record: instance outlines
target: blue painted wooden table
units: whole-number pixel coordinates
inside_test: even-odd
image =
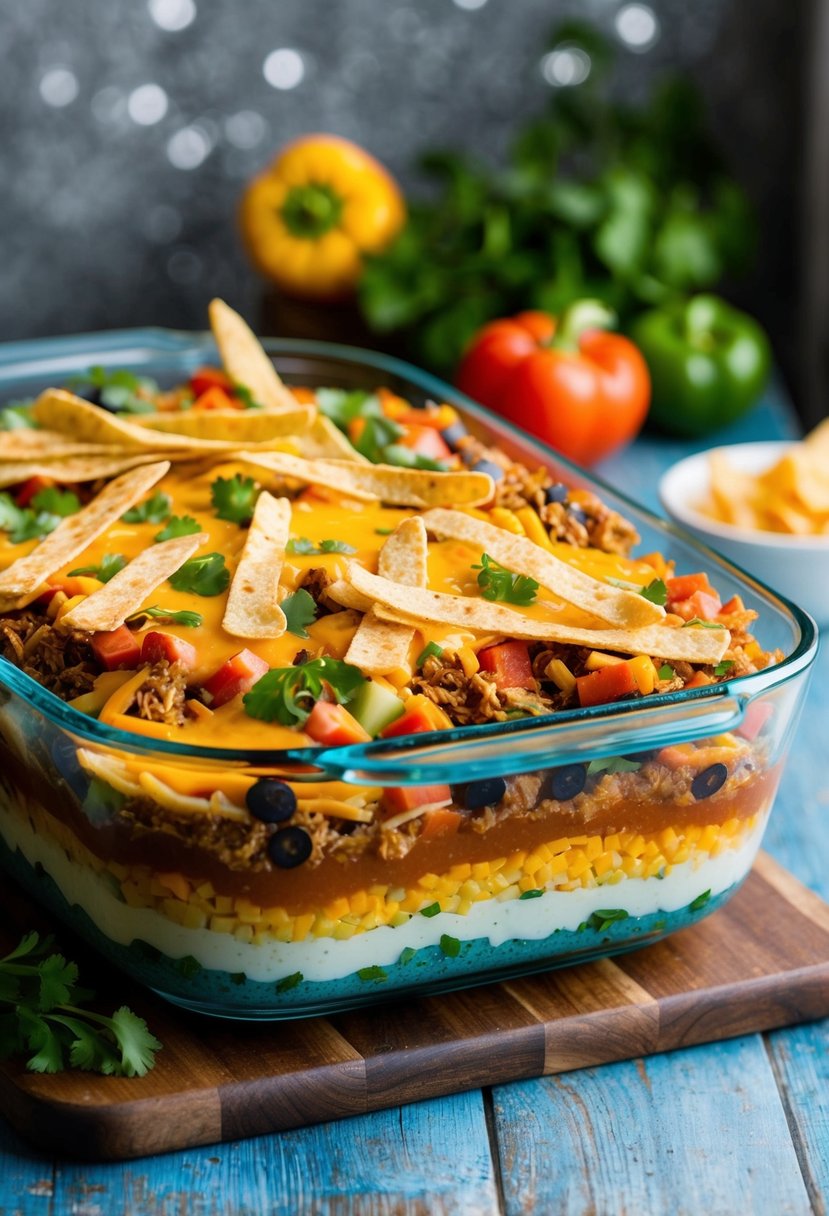
[[[27,1148],[0,1122],[0,1216],[226,1216],[415,1214],[613,1216],[619,1213],[723,1216],[825,1213],[829,1194],[829,1026],[828,1022],[409,1106],[280,1135],[117,1165],[54,1161]],[[766,839],[769,850],[817,892],[829,899],[829,772],[824,773],[829,707],[829,653],[821,655]],[[693,446],[647,437],[598,471],[607,479],[655,508],[658,474]],[[716,438],[724,442],[796,435],[796,425],[781,392],[771,392],[750,418]]]

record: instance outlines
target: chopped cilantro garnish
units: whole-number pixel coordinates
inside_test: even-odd
[[[415,452],[411,448],[396,443],[390,445],[382,451],[382,462],[396,466],[436,471],[446,471],[447,463]]]
[[[588,776],[603,772],[612,773],[638,771],[642,766],[640,762],[630,761],[623,757],[609,757],[590,761],[587,767]]]
[[[720,630],[724,627],[716,622],[706,621],[699,617],[695,617],[685,622],[683,627],[697,627]]]
[[[714,676],[723,676],[728,674],[734,665],[734,661],[730,660],[721,660],[714,668]]]
[[[435,902],[420,910],[422,916],[429,918],[434,917],[440,913],[441,909],[439,902]]]
[[[586,925],[590,928],[600,932],[604,932],[613,924],[627,919],[629,915],[627,911],[623,909],[602,909],[594,912],[589,916]]]
[[[248,387],[236,382],[233,386],[233,392],[238,401],[247,409],[262,409],[261,403],[254,399],[252,392]]]
[[[658,670],[658,678],[661,680],[673,680],[676,676],[675,669],[668,663],[663,663]]]
[[[281,993],[289,991],[298,986],[304,979],[303,973],[298,971],[279,980],[276,984],[276,989],[277,993]]]
[[[355,547],[344,541],[333,539],[323,539],[317,545],[307,537],[300,537],[289,540],[286,546],[286,553],[300,555],[317,555],[333,553],[353,554],[357,551]]]
[[[158,606],[152,606],[137,611],[126,618],[126,623],[133,623],[141,621],[146,618],[161,621],[165,623],[176,624],[186,627],[200,627],[204,619],[201,614],[193,611],[168,609]]]
[[[319,411],[341,429],[345,430],[349,423],[358,417],[377,416],[382,414],[382,408],[379,400],[375,395],[364,390],[321,389],[317,389],[316,400]]]
[[[78,576],[87,576],[95,578],[105,584],[127,565],[126,558],[120,554],[105,554],[97,566],[92,565],[78,568],[69,571],[69,577]]]
[[[388,978],[386,973],[379,965],[363,967],[356,972],[361,981],[384,981]]]
[[[473,565],[473,569],[481,571],[476,578],[483,597],[490,601],[500,601],[527,606],[534,601],[539,587],[538,582],[527,576],[512,573],[495,561],[487,553],[482,553],[480,564]]]
[[[32,497],[31,505],[37,512],[43,512],[62,517],[66,517],[78,512],[81,507],[80,501],[75,493],[71,491],[64,491],[55,486],[50,486],[41,490]]]
[[[218,595],[226,589],[230,581],[230,574],[226,567],[223,555],[216,552],[189,559],[168,580],[171,586],[176,590],[206,597]]]
[[[439,944],[441,950],[446,957],[456,958],[460,954],[461,944],[459,940],[446,934],[442,934]]]
[[[174,516],[170,517],[164,529],[155,535],[154,541],[159,542],[194,534],[201,532],[201,526],[192,516]]]
[[[357,552],[355,547],[341,540],[333,539],[324,539],[320,541],[319,550],[321,554],[333,553],[350,554]]]
[[[316,554],[318,551],[313,541],[306,537],[290,538],[286,545],[286,553],[296,555],[307,555]]]
[[[124,523],[141,523],[148,522],[156,524],[165,522],[170,518],[172,503],[170,496],[162,492],[158,491],[149,498],[128,510],[121,518]]]
[[[393,528],[379,527],[374,529],[374,534],[382,536],[387,536],[391,535],[394,530]]]
[[[665,606],[667,602],[668,594],[666,585],[662,579],[656,578],[646,586],[641,588],[640,593],[644,598],[653,603],[660,606]]]
[[[519,900],[527,900],[537,898],[543,895],[543,889],[530,889],[525,891],[519,896]]]
[[[700,910],[707,905],[711,898],[712,892],[710,888],[695,898],[689,905],[689,910],[695,912]]]
[[[50,512],[36,511],[29,507],[23,508],[19,507],[9,493],[3,492],[0,495],[0,529],[7,532],[12,543],[17,544],[34,539],[39,539],[47,535],[55,529],[61,521],[61,517]]]
[[[419,668],[423,666],[427,659],[431,657],[440,658],[443,653],[443,648],[435,642],[430,641],[417,657],[415,666]]]
[[[253,478],[243,476],[237,473],[230,479],[218,478],[212,483],[211,490],[212,503],[218,518],[241,525],[248,523],[252,517],[259,488]]]
[[[311,594],[304,589],[300,589],[284,599],[280,605],[287,621],[287,631],[301,638],[308,638],[307,626],[313,623],[316,617],[317,606]]]
[[[411,947],[406,947],[402,950],[398,960],[398,965],[407,965],[414,957],[417,952],[415,948]]]
[[[348,703],[365,681],[359,669],[340,660],[324,656],[298,666],[270,669],[243,698],[247,715],[260,720],[275,721],[287,726],[302,726],[326,687],[334,695],[339,703]]]
[[[11,401],[0,407],[0,430],[9,431],[27,429],[35,429],[37,425],[30,412],[34,399]]]
[[[155,405],[149,398],[158,393],[158,385],[154,380],[147,377],[139,377],[125,369],[109,369],[102,366],[94,366],[81,376],[73,377],[68,383],[68,388],[85,390],[95,390],[98,403],[113,411],[137,414],[155,412]]]
[[[377,416],[364,416],[364,424],[353,445],[363,456],[375,463],[394,463],[389,458],[389,451],[404,434],[404,428],[389,418],[378,414]]]

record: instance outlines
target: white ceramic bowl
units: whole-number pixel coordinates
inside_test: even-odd
[[[829,627],[829,537],[803,537],[743,528],[713,520],[701,512],[697,506],[708,497],[710,450],[681,460],[665,473],[659,482],[659,497],[665,512],[676,522],[736,564],[810,613],[821,626]],[[733,467],[746,472],[759,473],[772,466],[791,445],[791,441],[767,441],[732,445],[713,450],[726,454]]]

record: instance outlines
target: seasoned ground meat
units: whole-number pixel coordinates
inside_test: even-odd
[[[318,608],[317,617],[341,611],[341,606],[327,597],[327,589],[335,581],[325,568],[313,567],[307,571],[299,583],[299,587],[308,592],[314,600]]]
[[[478,672],[470,676],[466,675],[459,661],[455,657],[443,656],[427,659],[418,675],[413,678],[412,686],[414,693],[422,693],[447,712],[453,722],[459,725],[465,725],[504,720],[507,714],[501,703],[495,683],[487,673]]]
[[[150,670],[144,682],[137,690],[135,696],[135,707],[138,717],[150,721],[159,722],[171,725],[180,725],[185,721],[186,673],[180,664],[161,659]]]
[[[64,700],[70,700],[90,690],[98,673],[89,644],[89,635],[85,633],[67,633],[57,629],[42,616],[31,611],[24,611],[18,615],[0,620],[0,655],[12,662],[35,680]]]

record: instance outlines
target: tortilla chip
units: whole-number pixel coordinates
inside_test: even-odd
[[[302,436],[302,455],[308,459],[342,459],[361,464],[369,464],[369,460],[355,449],[344,434],[326,415],[318,414],[308,433]]]
[[[210,323],[225,371],[233,382],[249,390],[254,401],[264,409],[273,411],[296,410],[297,400],[284,384],[258,339],[242,317],[220,299],[213,299],[209,306]]]
[[[61,628],[96,632],[115,630],[133,613],[139,610],[148,596],[172,574],[210,537],[204,533],[197,533],[153,544],[134,558],[102,587],[86,597],[59,620]]]
[[[226,632],[241,638],[278,638],[286,631],[287,621],[278,601],[279,582],[291,525],[291,502],[287,499],[274,497],[264,490],[258,497],[244,547],[231,583],[222,625]]]
[[[320,485],[340,491],[351,497],[367,501],[382,501],[391,505],[423,507],[457,504],[471,506],[488,501],[493,492],[493,481],[487,474],[467,471],[457,472],[439,472],[368,463],[362,466],[348,460],[306,460],[285,454],[245,451],[234,454],[236,459],[304,483]]]
[[[142,789],[133,779],[126,765],[118,759],[110,755],[101,754],[85,748],[79,748],[76,753],[78,761],[84,770],[119,792],[129,797],[138,797],[142,795]]]
[[[69,457],[100,455],[108,456],[129,454],[129,449],[124,447],[116,448],[96,442],[77,441],[56,430],[40,430],[28,429],[3,434],[1,446],[3,461],[59,460]]]
[[[140,422],[141,427],[155,431],[186,436],[193,438],[219,440],[240,446],[299,434],[308,430],[314,417],[313,408],[296,404],[292,409],[279,412],[256,410],[204,410],[174,411],[141,415]]]
[[[610,624],[624,628],[634,628],[657,623],[665,616],[664,608],[650,602],[639,593],[611,586],[575,568],[525,537],[514,534],[492,524],[457,511],[445,510],[431,510],[421,517],[428,531],[438,536],[474,544],[508,570],[530,577],[565,601]]]
[[[0,576],[0,599],[29,594],[35,591],[53,574],[84,550],[144,496],[166,473],[170,466],[166,460],[134,469],[111,482],[88,504],[75,514],[65,517],[53,532],[46,536],[32,552],[12,563]]]
[[[358,667],[367,675],[381,675],[402,669],[411,674],[409,655],[415,632],[411,626],[381,620],[372,606],[362,620],[352,640],[345,658],[348,663]],[[380,576],[398,584],[424,588],[428,585],[428,548],[426,531],[421,517],[416,516],[403,521],[385,542],[380,551],[378,567]]]
[[[71,458],[50,463],[41,461],[9,464],[0,463],[0,488],[21,483],[34,476],[46,477],[60,484],[73,484],[108,479],[135,467],[170,459],[165,453],[145,452],[128,456],[104,457],[95,456]]]
[[[457,626],[479,633],[490,633],[510,638],[557,642],[613,651],[701,663],[717,663],[729,647],[730,636],[727,630],[696,627],[647,626],[634,629],[588,629],[532,619],[504,606],[479,599],[402,586],[368,572],[351,561],[347,568],[347,584],[366,600],[373,600],[377,614],[382,619],[418,625],[427,622]],[[341,598],[340,583],[336,582],[327,589],[329,596],[351,607],[348,597]]]

